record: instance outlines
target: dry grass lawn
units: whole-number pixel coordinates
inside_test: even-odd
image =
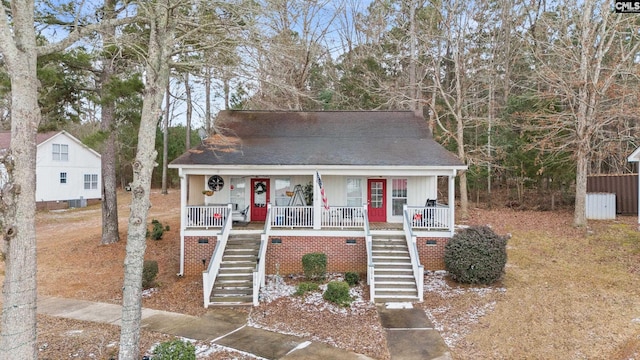
[[[588,231],[573,229],[571,213],[474,209],[469,224],[489,224],[500,234],[510,233],[506,274],[500,283],[490,287],[468,287],[445,282],[446,291],[427,289],[423,306],[437,325],[456,359],[510,359],[539,358],[570,359],[640,359],[640,238],[635,217],[620,217],[617,221],[591,222]],[[119,197],[122,239],[119,244],[100,246],[100,207],[61,212],[40,212],[37,219],[38,247],[38,294],[116,303],[120,303],[129,193],[121,193]],[[179,228],[179,193],[173,190],[167,197],[154,190],[150,220],[154,218],[171,227],[161,241],[147,241],[147,258],[160,261],[159,290],[143,302],[146,307],[197,315],[202,314],[201,279],[197,277],[178,278]],[[118,339],[118,331],[114,327],[55,319],[39,316],[39,343],[43,359],[84,358],[88,353],[99,359],[113,356]],[[143,352],[154,342],[164,339],[163,334],[143,333]],[[227,353],[217,353],[208,358],[213,359],[233,357]],[[0,281],[4,280],[4,264],[0,262]],[[428,274],[425,283],[431,284],[433,279]]]
[[[571,213],[555,212],[516,212],[502,209],[497,211],[475,211],[471,222],[478,224],[491,224],[498,233],[511,233],[513,237],[508,244],[508,262],[504,279],[499,285],[504,291],[482,293],[466,291],[451,299],[433,297],[425,302],[426,307],[436,308],[446,302],[453,313],[443,332],[462,332],[452,350],[458,359],[490,358],[495,359],[553,358],[560,359],[637,359],[640,355],[640,240],[635,217],[622,217],[617,221],[600,222],[592,221],[588,231],[573,229]],[[474,323],[470,327],[456,326],[456,318],[465,318],[465,310],[483,308],[485,315],[467,322]]]

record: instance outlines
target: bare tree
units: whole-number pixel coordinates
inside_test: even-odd
[[[149,38],[146,52],[145,87],[142,114],[138,136],[138,144],[136,158],[133,164],[133,173],[131,209],[128,228],[126,252],[124,263],[123,301],[119,359],[138,359],[141,321],[141,302],[143,259],[146,248],[147,215],[151,204],[149,198],[152,174],[157,154],[155,148],[156,128],[161,115],[161,109],[164,93],[169,81],[170,69],[169,65],[175,41],[176,7],[180,2],[169,0],[161,0],[154,2],[140,5],[140,10],[149,28]]]
[[[11,180],[2,187],[3,239],[2,256],[5,260],[5,279],[3,289],[2,334],[0,345],[0,359],[37,359],[36,334],[36,270],[35,187],[36,133],[40,118],[40,112],[37,100],[37,88],[36,65],[37,59],[36,36],[34,28],[34,1],[12,2],[10,20],[4,6],[0,6],[0,47],[11,81],[11,136],[10,153],[3,157],[3,163],[9,174]]]
[[[86,24],[79,26],[78,18],[65,24],[71,31],[63,40],[38,47],[36,40],[34,5],[33,0],[10,1],[10,8],[6,8],[4,2],[0,8],[0,49],[11,83],[11,142],[9,152],[2,155],[2,161],[9,175],[9,181],[2,185],[0,207],[2,214],[1,225],[3,238],[0,258],[5,261],[5,278],[3,286],[3,303],[0,346],[0,359],[37,359],[36,332],[36,269],[35,188],[36,134],[41,117],[38,102],[38,83],[36,65],[38,56],[63,50],[85,35],[99,28],[97,24]],[[128,19],[120,19],[113,24],[119,22],[124,23]]]
[[[545,130],[544,136],[536,145],[550,151],[572,151],[576,165],[576,183],[574,225],[579,227],[587,225],[585,206],[587,177],[593,156],[593,151],[601,145],[596,142],[602,138],[601,133],[620,119],[626,117],[637,118],[636,114],[620,105],[637,100],[637,92],[633,90],[638,87],[636,64],[640,42],[640,36],[636,30],[635,17],[612,13],[609,2],[586,0],[572,5],[563,4],[548,12],[541,14],[530,39],[533,49],[531,53],[535,56],[536,78],[539,82],[538,95],[541,99],[553,99],[552,108],[533,115],[537,118],[536,126]]]
[[[471,69],[468,69],[470,52],[466,41],[474,26],[471,21],[474,9],[469,4],[455,0],[445,5],[441,8],[442,30],[434,47],[428,49],[428,58],[432,61],[433,71],[433,83],[430,90],[437,93],[437,97],[441,103],[441,109],[435,108],[430,109],[436,114],[435,120],[445,135],[455,141],[458,157],[467,164],[467,152],[465,148],[465,127],[471,118],[468,107],[473,97],[470,92],[474,87],[470,84],[475,80],[471,75]],[[462,218],[468,218],[468,193],[466,172],[461,172],[459,178],[460,206],[460,214]],[[451,126],[447,125],[450,119],[453,124]]]
[[[310,79],[313,72],[331,59],[327,36],[338,13],[332,6],[341,7],[343,3],[330,0],[307,2],[284,0],[265,0],[258,3],[260,7],[258,21],[254,30],[249,37],[250,45],[245,49],[251,56],[244,64],[252,78],[257,76],[257,84],[251,103],[254,108],[299,110],[313,106],[316,93],[311,90]]]

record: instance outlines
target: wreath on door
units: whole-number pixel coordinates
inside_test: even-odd
[[[259,194],[257,195],[264,194],[266,191],[266,184],[262,182],[257,182],[254,187],[254,190],[255,194]]]

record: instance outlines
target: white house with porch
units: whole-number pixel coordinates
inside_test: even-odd
[[[169,167],[178,169],[181,181],[181,222],[180,275],[196,275],[202,273],[204,305],[223,303],[257,303],[259,290],[266,274],[302,273],[301,257],[305,254],[318,251],[327,254],[329,272],[359,271],[370,285],[371,301],[421,301],[424,269],[442,269],[444,246],[455,230],[455,175],[466,167],[458,158],[434,141],[425,120],[409,111],[333,111],[311,112],[265,111],[222,111],[216,120],[215,133],[171,163]]]

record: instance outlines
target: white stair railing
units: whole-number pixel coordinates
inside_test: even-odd
[[[375,264],[373,263],[372,246],[372,236],[370,232],[370,228],[368,219],[367,209],[365,205],[362,209],[364,216],[364,224],[363,224],[365,235],[365,240],[367,255],[367,283],[369,286],[370,298],[370,302],[373,303],[375,302]]]
[[[217,240],[214,252],[208,266],[207,270],[203,271],[203,285],[204,307],[207,308],[210,304],[210,298],[213,287],[220,268],[220,266],[232,226],[232,220],[231,216],[225,216],[223,226],[221,231],[217,237]],[[227,210],[227,214],[231,214],[231,204],[229,204]]]
[[[271,221],[265,221],[264,231],[261,235],[260,245],[257,259],[256,268],[253,273],[253,305],[258,307],[259,303],[259,292],[261,287],[265,286],[265,275],[266,253],[268,244],[269,234],[271,227]],[[271,219],[270,214],[272,210],[271,204],[267,204],[267,219]]]
[[[404,205],[403,214],[404,214],[403,227],[411,261],[413,273],[417,289],[419,302],[422,302],[424,298],[424,268],[421,264],[417,247],[416,237],[412,231],[410,212],[408,210],[406,205]]]

